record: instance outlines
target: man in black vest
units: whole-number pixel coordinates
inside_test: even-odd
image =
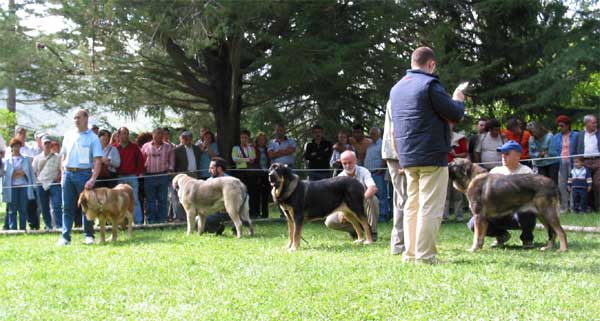
[[[439,228],[441,224],[448,183],[448,153],[451,147],[449,121],[458,122],[464,117],[464,95],[460,87],[455,90],[453,97],[449,96],[434,73],[436,66],[436,58],[433,50],[427,47],[420,47],[413,51],[411,58],[411,68],[401,80],[391,89],[390,97],[395,148],[401,166],[404,170],[407,180],[407,197],[403,221],[405,248],[402,260],[426,263],[435,263],[437,253],[436,244]]]

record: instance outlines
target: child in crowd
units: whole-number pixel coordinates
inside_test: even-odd
[[[574,161],[574,168],[570,172],[568,180],[568,191],[572,193],[572,207],[575,212],[586,212],[588,207],[587,196],[592,188],[592,180],[591,171],[586,168],[583,164],[584,162],[582,157],[577,157]]]

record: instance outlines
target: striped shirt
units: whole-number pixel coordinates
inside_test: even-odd
[[[145,167],[146,173],[150,174],[157,173],[161,173],[174,170],[174,162],[175,158],[174,153],[174,149],[172,145],[165,143],[161,143],[160,145],[156,146],[152,140],[142,146],[141,151],[145,158]]]

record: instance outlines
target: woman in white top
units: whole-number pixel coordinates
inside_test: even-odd
[[[109,144],[111,137],[111,133],[105,129],[99,131],[98,135],[102,146],[103,151],[102,164],[102,169],[95,186],[98,187],[103,187],[112,188],[117,185],[117,170],[121,162],[119,153],[117,149],[113,146]]]

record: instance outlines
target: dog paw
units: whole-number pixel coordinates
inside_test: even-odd
[[[358,239],[353,242],[353,243],[357,244],[361,244],[365,241],[361,239]]]
[[[287,247],[287,252],[290,253],[295,252],[297,249],[298,248],[293,246],[288,248]]]
[[[372,241],[365,240],[363,243],[363,244],[368,245],[375,243]]]
[[[468,250],[472,253],[478,252],[477,251],[481,248],[474,246],[472,247]]]

